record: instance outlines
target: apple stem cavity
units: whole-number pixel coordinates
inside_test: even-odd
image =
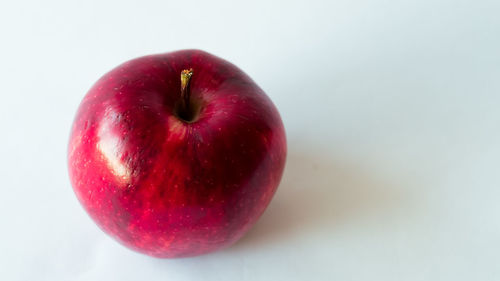
[[[183,120],[188,122],[192,121],[193,117],[193,111],[191,107],[190,94],[190,80],[193,74],[193,70],[191,67],[190,69],[186,69],[181,71],[181,106],[177,113],[178,113],[179,118]]]

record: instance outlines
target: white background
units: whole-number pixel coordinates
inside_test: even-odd
[[[500,280],[500,1],[428,0],[243,1],[57,1],[1,1],[0,10],[0,280],[413,280]],[[231,61],[248,73],[268,94],[280,110],[287,130],[289,153],[285,175],[276,196],[258,224],[238,243],[229,249],[195,258],[162,261],[129,251],[101,232],[83,211],[71,189],[66,171],[66,149],[71,123],[80,100],[98,78],[119,63],[141,55],[171,51],[186,48],[200,48]]]

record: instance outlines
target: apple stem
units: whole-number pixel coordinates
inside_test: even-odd
[[[188,116],[190,115],[190,81],[191,77],[193,74],[193,70],[191,67],[190,69],[186,69],[181,71],[181,97],[183,105],[183,109],[184,113]]]

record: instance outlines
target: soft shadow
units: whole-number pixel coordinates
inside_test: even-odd
[[[383,220],[406,205],[409,197],[404,193],[405,189],[379,178],[369,171],[364,170],[360,165],[350,163],[343,158],[321,153],[321,149],[315,148],[311,145],[295,143],[289,143],[289,152],[284,175],[280,186],[271,204],[255,226],[239,242],[224,251],[245,251],[250,249],[255,250],[270,244],[281,244],[311,233],[339,231],[344,225],[349,224],[363,223],[368,220]]]

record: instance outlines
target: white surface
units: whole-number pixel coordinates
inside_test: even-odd
[[[463,1],[443,0],[398,1],[394,0],[286,1],[278,2],[256,1],[156,1],[3,1],[0,5],[0,168],[1,182],[0,211],[0,280],[436,280],[500,280],[500,36],[500,2],[496,0]],[[131,252],[103,234],[86,215],[71,190],[66,171],[66,147],[70,126],[77,107],[89,87],[104,73],[120,63],[137,56],[193,47],[203,49],[229,60],[243,69],[269,94],[281,112],[288,132],[289,156],[283,181],[270,207],[250,233],[231,249],[195,258],[175,260],[159,260]]]

